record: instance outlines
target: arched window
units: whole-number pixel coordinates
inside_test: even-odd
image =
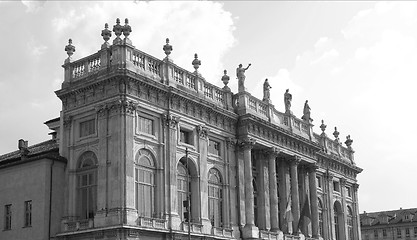
[[[335,234],[335,238],[336,240],[340,240],[341,239],[341,235],[340,230],[341,232],[340,224],[343,224],[341,217],[342,217],[341,205],[340,202],[336,201],[334,204],[333,208],[334,212],[334,220]]]
[[[93,219],[96,211],[97,193],[97,159],[95,154],[91,151],[87,151],[80,156],[78,160],[77,175],[77,209],[80,219]]]
[[[323,206],[322,202],[320,198],[318,198],[318,208],[319,224],[319,235],[322,236],[323,236]]]
[[[178,208],[178,212],[182,221],[186,221],[187,215],[188,214],[185,202],[188,200],[187,198],[189,191],[191,179],[189,171],[186,165],[186,164],[181,161],[178,163],[177,172],[177,190]]]
[[[208,183],[208,188],[209,210],[209,217],[211,221],[212,226],[215,227],[222,227],[222,205],[223,201],[222,184],[221,177],[219,171],[213,168],[209,170]]]
[[[143,149],[138,152],[136,157],[135,178],[135,197],[136,207],[139,216],[150,217],[154,217],[155,210],[154,201],[155,203],[154,193],[155,183],[154,185],[155,177],[155,166],[153,158],[150,152]]]
[[[348,234],[348,238],[349,240],[353,240],[353,217],[352,210],[350,206],[347,206],[347,218]]]

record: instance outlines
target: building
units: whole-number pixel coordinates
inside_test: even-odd
[[[400,209],[399,210],[385,211],[369,213],[365,212],[360,215],[361,227],[361,231],[362,239],[366,240],[383,239],[403,239],[412,240],[417,239],[417,208],[409,209]]]
[[[325,134],[326,126],[322,120],[320,134],[314,133],[310,110],[306,101],[302,119],[297,118],[291,111],[291,93],[285,92],[286,109],[283,113],[276,109],[269,98],[269,83],[265,80],[263,100],[258,99],[247,92],[244,86],[246,68],[238,67],[239,93],[233,93],[227,85],[230,78],[225,70],[223,78],[224,87],[220,88],[206,81],[198,70],[201,64],[196,53],[192,62],[195,72],[190,72],[176,65],[171,57],[172,48],[168,39],[163,47],[166,57],[160,60],[135,48],[129,38],[131,29],[126,18],[125,26],[118,21],[113,27],[115,38],[109,43],[112,33],[106,24],[102,34],[104,42],[98,52],[75,61],[71,58],[75,50],[71,40],[65,48],[68,56],[64,63],[64,82],[56,94],[62,102],[60,117],[47,122],[59,147],[59,157],[66,160],[65,173],[60,175],[62,200],[56,210],[62,220],[60,228],[49,232],[57,239],[186,239],[335,239],[340,240],[361,239],[359,222],[357,174],[363,170],[355,165],[351,139],[348,135],[343,147],[336,127],[332,139]],[[4,210],[5,220],[11,214]],[[10,199],[5,204],[22,200]],[[0,238],[6,234],[0,231]]]

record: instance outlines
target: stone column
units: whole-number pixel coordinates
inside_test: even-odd
[[[258,238],[259,234],[259,229],[255,226],[254,221],[254,203],[253,186],[252,179],[253,181],[252,170],[251,155],[251,151],[255,143],[255,139],[246,139],[240,143],[243,149],[244,165],[245,198],[246,223],[243,229],[243,237],[251,239],[252,238]]]
[[[311,205],[311,211],[312,237],[314,238],[318,238],[319,236],[319,226],[318,205],[318,199],[317,192],[316,179],[316,175],[317,165],[313,164],[308,168],[309,174],[308,172],[309,178],[310,197]]]
[[[279,225],[278,199],[277,185],[276,172],[276,158],[280,151],[277,148],[273,147],[267,151],[268,155],[268,159],[269,179],[269,183],[270,195],[269,193],[270,201],[270,219],[271,231],[273,232],[277,232],[280,230]]]
[[[290,161],[290,165],[291,185],[291,197],[292,203],[291,201],[292,206],[293,220],[293,234],[295,234],[299,232],[298,225],[300,217],[300,205],[299,201],[298,180],[298,166],[300,162],[300,157],[296,156],[294,156],[294,158]]]
[[[258,187],[257,192],[258,197],[257,228],[264,230],[270,230],[271,226],[270,221],[270,190],[269,185],[270,187],[269,179],[268,162],[263,151],[258,152],[256,160],[258,175],[256,178]]]
[[[289,167],[288,163],[284,158],[280,158],[278,162],[279,168],[278,167],[279,197],[280,195],[279,202],[280,202],[279,207],[279,220],[281,224],[281,228],[283,232],[288,233],[290,232],[290,226],[288,219],[286,219],[286,213],[287,205],[292,203],[288,203],[289,200],[290,202],[290,180]]]

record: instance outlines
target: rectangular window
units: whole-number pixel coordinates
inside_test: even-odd
[[[378,238],[378,230],[375,229],[374,232],[374,237],[377,238]]]
[[[322,178],[319,176],[317,176],[316,179],[317,187],[321,189],[322,187]]]
[[[384,238],[387,237],[387,230],[385,229],[383,229],[383,236]]]
[[[347,196],[349,197],[353,197],[352,196],[351,188],[350,187],[346,187]]]
[[[91,135],[95,133],[95,119],[91,119],[91,120],[84,121],[80,123],[80,137],[83,137]]]
[[[139,116],[139,120],[138,127],[139,132],[145,133],[147,134],[154,135],[154,121],[151,119],[146,118],[141,116]]]
[[[191,145],[193,145],[192,137],[192,133],[189,131],[182,129],[180,129],[180,142],[185,143]]]
[[[12,205],[10,204],[6,205],[5,206],[5,215],[4,230],[9,230],[11,229],[12,219]]]
[[[219,156],[220,156],[220,143],[216,141],[210,140],[209,143],[209,150],[208,148],[209,153]]]
[[[397,228],[397,238],[401,238],[402,234],[401,233],[401,229]]]
[[[406,237],[410,238],[408,237],[410,237],[410,229],[408,228],[405,229]]]
[[[24,204],[24,209],[25,213],[24,220],[24,225],[25,227],[29,227],[32,226],[32,201],[25,201]]]
[[[417,237],[417,227],[414,227],[414,237]]]
[[[340,186],[339,182],[335,181],[333,183],[333,190],[337,192],[340,192]]]

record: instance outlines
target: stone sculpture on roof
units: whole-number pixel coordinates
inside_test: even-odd
[[[245,72],[251,65],[249,62],[248,66],[249,67],[243,68],[242,64],[239,64],[239,66],[236,70],[236,72],[238,80],[238,92],[242,92],[245,91],[244,82],[246,77],[245,76]]]
[[[289,92],[289,90],[288,88],[284,94],[284,99],[285,109],[285,113],[287,113],[291,114],[291,109],[290,111],[291,106],[292,96]]]

